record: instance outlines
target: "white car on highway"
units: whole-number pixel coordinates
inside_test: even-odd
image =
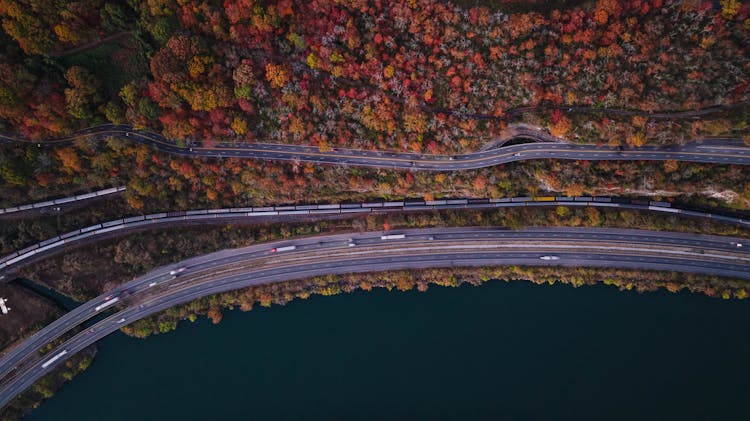
[[[543,260],[549,261],[552,260],[559,260],[559,258],[558,256],[544,255],[546,256],[541,256],[540,259]]]
[[[182,272],[187,268],[183,267],[182,268],[178,268],[180,269],[170,271],[169,275],[176,275]]]

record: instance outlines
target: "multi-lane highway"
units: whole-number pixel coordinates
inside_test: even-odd
[[[164,309],[207,295],[244,287],[320,275],[436,267],[517,265],[543,265],[615,267],[643,270],[662,270],[709,274],[750,280],[750,252],[743,238],[617,229],[556,228],[533,228],[515,231],[493,228],[438,228],[379,233],[342,234],[310,237],[221,251],[157,269],[79,307],[9,351],[0,360],[0,406],[4,404],[39,378],[80,350],[124,325]],[[83,330],[42,356],[36,350],[105,310],[116,310],[115,314]]]
[[[134,129],[126,125],[104,125],[86,129],[69,136],[39,143],[39,146],[71,144],[77,138],[103,139],[112,136],[151,146],[165,152],[182,155],[230,158],[244,158],[381,168],[440,171],[471,170],[511,162],[536,159],[594,160],[636,160],[659,161],[667,160],[746,165],[750,164],[750,147],[745,146],[741,139],[727,138],[710,139],[671,146],[646,146],[638,148],[615,148],[605,145],[575,144],[560,142],[549,142],[546,134],[527,131],[517,137],[532,140],[536,142],[502,147],[454,156],[420,154],[401,152],[373,151],[340,148],[322,151],[318,147],[267,143],[220,143],[213,147],[181,147],[158,134]],[[29,142],[11,136],[0,135],[0,143]]]
[[[305,218],[331,218],[374,213],[413,212],[448,209],[457,210],[478,210],[494,208],[554,206],[577,206],[629,209],[672,214],[714,220],[750,229],[750,219],[676,207],[667,202],[617,197],[589,197],[539,196],[531,197],[456,199],[440,199],[427,201],[420,199],[411,199],[400,201],[328,204],[311,204],[181,211],[144,215],[109,221],[86,227],[39,242],[16,252],[0,257],[0,281],[10,280],[8,273],[13,269],[36,261],[75,246],[113,236],[121,236],[138,231],[180,225],[192,225],[210,223],[243,223],[289,221]]]

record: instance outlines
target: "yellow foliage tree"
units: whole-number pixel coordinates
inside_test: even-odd
[[[306,61],[308,65],[311,69],[315,69],[319,67],[319,63],[320,63],[319,59],[315,54],[311,52],[307,57]]]
[[[266,80],[270,83],[272,87],[277,88],[281,88],[288,82],[289,78],[289,73],[287,69],[282,65],[278,65],[270,63],[265,67],[266,75]]]
[[[71,31],[69,27],[59,24],[54,26],[54,31],[60,41],[75,44],[79,42],[79,39],[75,31]]]
[[[571,196],[573,197],[580,196],[584,193],[585,189],[586,188],[582,185],[577,183],[570,183],[564,187],[564,191],[567,196]]]
[[[572,127],[571,122],[567,118],[563,116],[550,128],[550,135],[557,137],[563,137],[569,132]]]
[[[395,70],[393,66],[391,65],[387,65],[389,66],[385,67],[383,73],[385,78],[388,79],[392,78],[394,76]]]
[[[65,168],[70,171],[76,173],[81,172],[81,162],[76,152],[73,148],[67,147],[65,148],[57,149],[56,154],[58,158],[62,163]]]
[[[232,122],[231,127],[234,132],[239,135],[243,135],[247,133],[248,126],[246,120],[240,117],[235,117]]]
[[[722,9],[721,14],[724,19],[728,20],[732,20],[740,9],[742,5],[738,0],[720,0],[720,5],[721,3]]]
[[[640,147],[644,145],[646,143],[646,139],[644,134],[640,132],[636,132],[627,138],[627,142],[628,144],[636,147]]]

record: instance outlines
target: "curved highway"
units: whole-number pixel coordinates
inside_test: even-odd
[[[39,143],[39,145],[68,145],[78,138],[104,139],[108,137],[120,137],[156,148],[164,152],[188,156],[199,156],[229,158],[245,158],[380,168],[439,171],[471,170],[510,162],[537,159],[598,160],[637,160],[656,161],[671,160],[710,163],[750,165],[750,147],[745,146],[741,139],[721,138],[693,142],[682,145],[662,146],[646,146],[638,148],[614,148],[604,145],[578,144],[546,142],[546,134],[526,133],[515,137],[543,141],[502,147],[455,156],[347,149],[341,148],[323,152],[312,146],[265,143],[220,143],[214,147],[180,147],[158,134],[134,129],[127,125],[103,125],[85,129],[68,136]],[[0,135],[0,143],[35,143],[6,135]]]
[[[115,236],[120,236],[139,231],[170,226],[212,223],[245,223],[298,220],[302,218],[333,218],[356,214],[425,211],[448,209],[454,210],[520,207],[559,206],[580,206],[627,209],[674,214],[705,219],[711,219],[750,229],[750,219],[674,207],[671,203],[618,197],[587,197],[539,196],[533,197],[455,199],[442,199],[427,201],[419,199],[409,199],[401,201],[328,204],[312,204],[281,206],[179,211],[138,216],[109,221],[83,228],[45,240],[0,258],[0,282],[9,280],[8,272],[16,268],[42,259],[73,246]]]
[[[617,229],[590,229],[549,227],[515,231],[493,228],[444,228],[409,230],[380,233],[339,234],[303,238],[216,252],[157,269],[80,306],[30,337],[4,355],[0,362],[0,406],[4,404],[70,356],[124,325],[164,309],[208,295],[249,286],[320,275],[438,267],[524,265],[615,267],[643,270],[666,270],[750,279],[750,252],[741,238],[680,233]],[[116,313],[80,332],[42,356],[37,353],[39,349],[97,314],[116,308]]]

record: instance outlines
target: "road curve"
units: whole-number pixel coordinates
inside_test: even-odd
[[[338,234],[303,238],[222,251],[189,259],[179,263],[159,268],[80,306],[30,337],[4,355],[0,361],[0,406],[4,404],[70,356],[124,325],[169,307],[208,295],[249,286],[319,275],[437,267],[523,265],[615,267],[643,270],[666,270],[750,279],[750,250],[742,244],[742,238],[622,229],[536,228],[514,231],[504,229],[471,227],[404,230],[387,233],[393,236],[384,240],[381,233]],[[77,334],[40,358],[36,350],[106,309],[96,309],[114,297],[121,299],[110,308],[123,305],[120,311]]]
[[[419,199],[409,199],[401,201],[327,204],[310,204],[202,210],[178,211],[138,216],[104,222],[57,236],[32,245],[13,253],[0,257],[0,281],[10,281],[9,271],[42,259],[73,246],[140,231],[179,225],[195,225],[209,223],[244,223],[290,221],[306,218],[320,219],[358,214],[427,211],[448,209],[457,210],[478,210],[492,208],[570,206],[579,206],[628,209],[661,213],[669,213],[705,219],[710,219],[750,229],[750,219],[676,207],[667,202],[663,202],[617,197],[589,197],[540,196],[532,197],[453,199],[441,199],[426,201]]]
[[[591,160],[632,160],[655,161],[672,160],[693,162],[750,165],[750,147],[745,146],[741,139],[729,138],[719,138],[691,142],[683,145],[653,146],[620,149],[602,145],[545,142],[546,134],[525,133],[516,137],[543,141],[502,147],[455,156],[347,149],[341,148],[322,152],[317,147],[296,145],[265,143],[220,143],[214,147],[181,147],[158,134],[134,129],[127,125],[110,125],[87,128],[68,136],[46,141],[37,145],[68,145],[80,138],[103,139],[109,137],[119,137],[156,148],[164,152],[187,156],[229,158],[245,158],[278,161],[308,162],[323,164],[420,171],[447,171],[470,170],[519,161],[540,159]],[[6,135],[0,135],[0,143],[36,143]]]

